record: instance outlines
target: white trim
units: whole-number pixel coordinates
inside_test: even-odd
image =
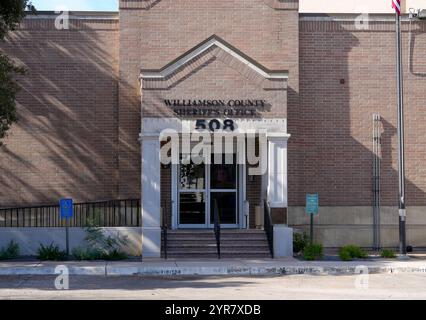
[[[238,134],[251,133],[256,130],[258,131],[265,130],[268,136],[272,138],[275,136],[288,139],[290,136],[287,132],[287,118],[276,118],[272,119],[266,118],[261,119],[255,118],[243,118],[241,119],[237,118],[233,120],[236,126],[236,130],[231,133],[227,131],[220,131],[222,130],[215,131],[215,134]],[[142,133],[140,134],[140,138],[149,137],[159,137],[162,131],[168,129],[174,130],[178,133],[191,133],[200,132],[195,130],[196,119],[192,120],[186,119],[183,120],[178,118],[142,118]]]
[[[141,71],[140,78],[145,79],[163,79],[165,78],[187,63],[203,53],[212,47],[216,46],[220,48],[224,51],[228,53],[241,62],[265,78],[270,79],[288,79],[288,72],[267,72],[258,67],[236,52],[214,37],[199,47],[190,52],[163,70],[159,71]]]
[[[356,14],[321,14],[315,15],[317,14],[301,14],[299,18],[300,21],[324,21],[347,22],[355,22],[359,17],[359,16],[363,14],[368,15],[369,22],[395,22],[395,15],[390,13],[377,14],[377,13],[360,12]],[[402,13],[401,18],[402,21],[410,21],[408,15]]]
[[[287,156],[287,138],[273,137],[272,139],[268,136],[268,176],[267,197],[270,208],[286,208],[288,205],[288,189]]]

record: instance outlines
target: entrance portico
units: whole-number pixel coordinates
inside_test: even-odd
[[[140,138],[142,146],[142,206],[143,256],[160,257],[162,217],[170,229],[212,229],[214,212],[222,229],[252,229],[262,224],[259,218],[266,200],[270,208],[286,209],[287,205],[287,99],[288,71],[270,71],[214,34],[159,70],[141,70],[142,121]]]
[[[142,125],[143,131],[140,138],[142,146],[142,203],[143,257],[159,257],[161,252],[161,232],[162,194],[171,193],[171,229],[212,228],[212,204],[217,203],[221,217],[221,228],[250,229],[250,207],[259,206],[266,198],[271,208],[287,208],[287,141],[290,136],[286,131],[286,119],[235,119],[235,131],[227,134],[237,138],[235,153],[228,158],[225,152],[222,156],[222,164],[215,164],[214,155],[207,162],[184,159],[180,143],[171,143],[170,155],[174,156],[179,162],[167,165],[172,172],[170,185],[167,190],[161,190],[161,171],[162,165],[165,145],[160,141],[165,139],[164,132],[176,132],[180,140],[189,133],[200,133],[190,129],[195,125],[195,120],[144,118]],[[247,180],[257,174],[261,174],[260,203],[250,203],[247,198]],[[247,147],[253,149],[254,145],[250,138],[254,136],[257,131],[258,156],[259,162],[256,168],[250,166],[248,170]],[[264,140],[259,137],[259,133],[264,135]],[[227,133],[217,132],[221,136]],[[214,145],[207,150],[214,150]],[[261,159],[263,153],[266,159]]]

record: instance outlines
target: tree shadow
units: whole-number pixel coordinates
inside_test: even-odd
[[[118,138],[117,118],[118,114],[118,60],[118,20],[109,18],[93,20],[74,20],[71,15],[70,30],[57,30],[54,26],[54,15],[51,19],[45,20],[34,18],[24,20],[19,29],[9,34],[5,42],[1,44],[0,50],[28,68],[27,74],[17,79],[22,88],[17,97],[18,123],[13,126],[0,152],[0,184],[3,186],[0,191],[0,206],[8,206],[32,204],[56,203],[60,197],[71,197],[78,201],[85,201],[116,198],[118,170],[117,158]]]
[[[289,141],[289,206],[305,207],[305,194],[319,192],[320,206],[365,207],[371,206],[373,194],[372,190],[373,146],[373,125],[372,114],[380,113],[382,126],[381,143],[381,206],[398,206],[398,193],[396,107],[395,56],[386,52],[393,49],[394,37],[394,26],[390,20],[388,23],[369,21],[369,25],[373,30],[356,30],[353,21],[328,21],[319,23],[302,17],[300,25],[300,104],[298,110],[289,110],[289,133],[293,135]],[[413,65],[410,71],[405,69],[406,103],[406,176],[407,206],[422,206],[426,204],[424,175],[418,170],[426,154],[421,146],[424,141],[418,121],[424,118],[418,98],[426,81],[419,79],[419,74],[412,75]],[[417,54],[418,59],[411,59],[412,64],[419,61],[424,46],[421,42],[415,50],[411,41],[411,55]],[[408,52],[406,37],[408,33],[404,32],[404,57]],[[302,220],[308,225],[308,218]],[[396,228],[394,239],[398,237]]]

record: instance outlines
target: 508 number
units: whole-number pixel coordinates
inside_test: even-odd
[[[235,125],[233,120],[231,119],[224,120],[223,123],[220,120],[216,119],[208,120],[202,119],[198,119],[200,120],[196,120],[195,130],[203,130],[216,131],[221,129],[226,131],[234,131],[235,129]]]

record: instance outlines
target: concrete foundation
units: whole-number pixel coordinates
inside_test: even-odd
[[[363,207],[354,206],[352,207],[320,207],[318,215],[314,216],[314,241],[324,244],[324,247],[340,247],[349,244],[354,244],[364,247],[369,248],[373,246],[373,224],[372,207],[367,206]],[[426,207],[407,207],[407,245],[411,245],[415,247],[426,247]],[[397,207],[382,207],[381,212],[381,247],[399,247],[398,211]],[[294,228],[309,233],[310,220],[303,207],[289,207],[289,225]]]
[[[274,258],[290,257],[294,256],[293,255],[293,229],[289,228],[285,225],[274,225],[274,233],[273,237],[274,241]]]
[[[5,246],[12,240],[13,240],[20,245],[20,255],[36,255],[40,244],[47,245],[51,244],[53,242],[59,246],[64,251],[66,247],[66,228],[1,228],[0,237],[0,248]],[[108,234],[118,234],[121,236],[126,236],[128,240],[128,245],[122,248],[126,253],[132,256],[141,256],[141,238],[141,228],[135,227],[118,227],[116,228],[102,228]],[[85,239],[86,234],[83,228],[69,228],[69,239],[70,251],[76,247],[85,245]]]

